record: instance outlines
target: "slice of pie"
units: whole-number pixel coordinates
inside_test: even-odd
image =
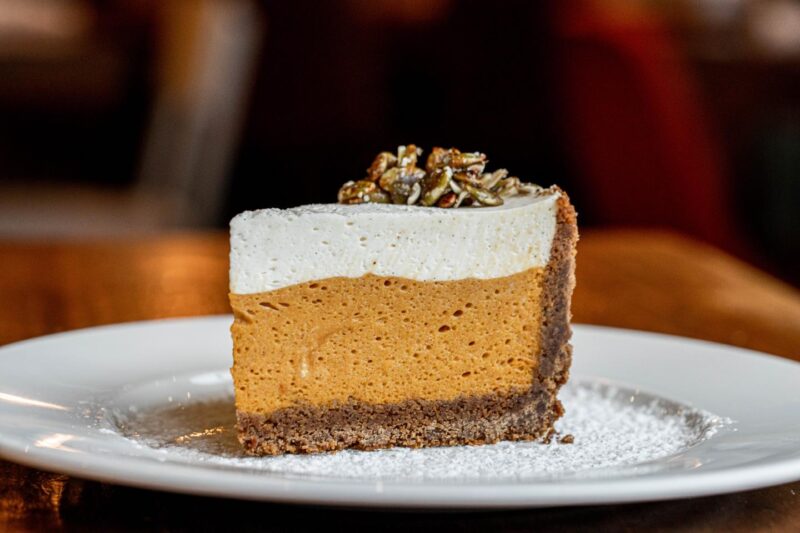
[[[571,359],[570,300],[574,282],[574,262],[577,233],[575,212],[563,190],[528,186],[504,174],[498,179],[474,164],[458,166],[452,149],[444,162],[429,162],[425,171],[404,163],[402,152],[362,181],[344,185],[339,199],[354,205],[331,204],[244,212],[231,221],[230,300],[233,308],[234,378],[239,438],[247,452],[257,455],[403,446],[415,447],[490,443],[502,440],[548,439],[563,410],[556,394],[567,379]],[[436,207],[448,194],[456,197],[450,208]],[[393,180],[382,177],[393,168],[402,168]]]

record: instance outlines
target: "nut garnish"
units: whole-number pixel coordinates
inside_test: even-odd
[[[343,204],[386,203],[427,206],[445,208],[497,206],[504,204],[502,199],[520,194],[535,194],[543,189],[538,185],[521,182],[518,177],[510,176],[506,169],[499,169],[492,172],[484,172],[488,160],[485,154],[478,152],[463,152],[454,148],[446,149],[436,146],[427,157],[424,170],[416,165],[423,151],[415,145],[399,145],[396,155],[387,151],[378,154],[367,171],[367,175],[363,180],[346,182],[339,190],[338,201]]]
[[[348,204],[369,203],[367,202],[380,203],[390,203],[389,195],[378,187],[375,183],[365,180],[355,181],[357,182],[349,181],[343,185],[338,194],[339,203]]]

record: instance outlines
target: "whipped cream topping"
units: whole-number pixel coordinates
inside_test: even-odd
[[[472,278],[485,279],[507,276],[547,264],[555,232],[558,192],[545,190],[541,193],[510,198],[500,207],[450,209],[369,203],[356,205],[316,204],[287,209],[267,209],[243,212],[231,220],[230,293],[249,294],[269,291],[296,284],[333,277],[358,277],[368,274],[397,277],[423,281],[442,281]]]

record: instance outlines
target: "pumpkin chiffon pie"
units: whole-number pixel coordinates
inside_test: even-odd
[[[231,221],[230,301],[233,309],[234,379],[239,438],[247,453],[259,455],[318,452],[352,448],[368,450],[396,446],[416,447],[490,443],[502,440],[533,440],[548,438],[563,410],[556,394],[568,377],[571,355],[569,320],[577,233],[575,212],[566,194],[557,187],[520,189],[489,206],[469,190],[470,207],[444,208],[435,204],[449,193],[464,201],[465,182],[480,187],[483,167],[460,179],[446,172],[448,180],[464,180],[430,194],[432,187],[444,181],[422,171],[406,181],[402,190],[384,189],[388,202],[370,201],[380,197],[368,185],[346,184],[342,191],[362,201],[279,209],[244,212]],[[368,183],[378,184],[389,162]],[[490,193],[508,185],[496,183],[482,191]],[[400,151],[393,168],[404,162]]]

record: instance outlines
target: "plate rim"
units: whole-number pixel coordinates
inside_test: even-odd
[[[213,469],[198,465],[169,462],[170,474],[162,477],[152,467],[142,468],[142,457],[134,457],[132,461],[117,461],[114,456],[94,455],[88,463],[83,456],[30,446],[27,450],[12,438],[0,433],[0,457],[25,466],[113,484],[207,496],[215,496],[286,503],[362,507],[447,509],[482,508],[487,509],[617,503],[675,499],[719,494],[765,487],[800,479],[800,456],[764,464],[743,466],[654,479],[638,477],[586,479],[550,482],[540,480],[524,481],[478,481],[465,484],[444,483],[429,479],[423,483],[398,480],[360,480],[289,477],[280,474]],[[231,315],[223,314],[133,321],[83,328],[26,339],[0,346],[0,359],[20,349],[35,348],[37,344],[96,332],[164,325],[227,321],[232,319]],[[765,360],[771,363],[784,363],[800,371],[800,363],[787,358],[705,340],[660,333],[597,325],[574,323],[575,329],[589,334],[593,331],[636,336],[645,340],[690,342],[735,352],[754,361]],[[224,478],[224,487],[209,485],[208,475]],[[568,487],[571,496],[565,498],[562,491]],[[685,475],[691,475],[692,483],[686,484]],[[237,482],[243,482],[240,488],[232,485]],[[196,478],[198,474],[204,478],[198,483]]]

